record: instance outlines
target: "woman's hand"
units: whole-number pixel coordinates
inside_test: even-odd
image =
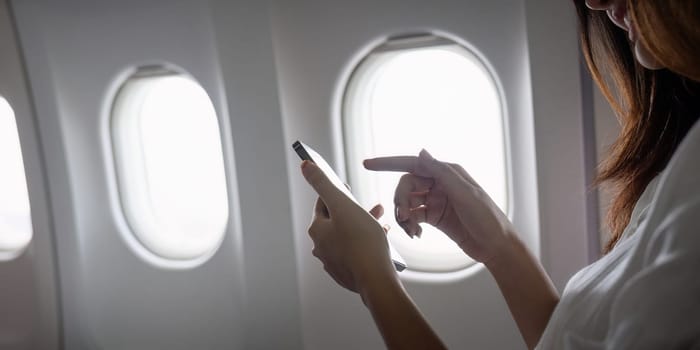
[[[429,223],[445,233],[460,246],[463,251],[477,261],[488,262],[510,243],[510,239],[514,232],[512,225],[506,216],[483,190],[460,165],[437,161],[424,149],[417,157],[411,156],[375,158],[365,160],[364,164],[367,169],[379,171],[397,171],[406,172],[397,186],[394,199],[396,220],[410,236],[421,235],[420,223]]]
[[[375,220],[384,213],[381,205],[374,207],[369,213],[335,187],[320,169],[313,162],[305,161],[302,164],[302,173],[307,181],[319,195],[314,211],[314,216],[308,231],[314,243],[313,253],[323,264],[324,268],[337,283],[350,290],[361,294],[368,283],[387,281],[387,279],[398,279],[392,263],[384,228]]]
[[[350,290],[359,293],[374,319],[387,347],[391,349],[445,349],[444,345],[426,321],[401,284],[391,261],[385,231],[375,219],[381,216],[383,210],[381,206],[377,206],[368,213],[331,183],[321,170],[313,162],[305,161],[301,164],[303,175],[320,196],[316,204],[313,221],[309,229],[309,233],[314,243],[313,254],[323,262],[324,268],[337,283]]]

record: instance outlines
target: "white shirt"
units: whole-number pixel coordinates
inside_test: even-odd
[[[696,123],[679,147],[664,172],[651,182],[636,204],[630,222],[621,239],[610,253],[574,275],[568,283],[537,347],[543,349],[700,349],[700,123]]]

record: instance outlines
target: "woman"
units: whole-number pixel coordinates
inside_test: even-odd
[[[395,189],[396,219],[409,236],[420,235],[420,222],[434,225],[456,242],[470,257],[482,263],[493,274],[528,347],[547,349],[643,349],[700,348],[700,199],[700,127],[692,128],[700,114],[700,68],[700,7],[696,0],[608,0],[575,0],[581,27],[582,46],[591,72],[617,112],[623,129],[600,173],[599,182],[610,181],[620,189],[608,215],[613,236],[602,259],[579,272],[570,281],[560,298],[540,264],[516,236],[515,228],[467,172],[457,165],[440,162],[423,150],[418,157],[390,157],[365,160],[365,166],[371,170],[406,172]],[[309,233],[315,244],[313,254],[322,261],[326,270],[340,285],[359,294],[372,315],[389,348],[431,349],[444,347],[402,287],[390,261],[385,234],[377,221],[383,210],[379,205],[368,213],[342,195],[311,162],[303,162],[302,173],[319,195]]]

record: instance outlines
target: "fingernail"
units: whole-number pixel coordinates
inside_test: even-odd
[[[308,160],[304,160],[301,165],[301,168],[304,173],[309,173],[310,170],[312,170],[312,166],[313,162]]]

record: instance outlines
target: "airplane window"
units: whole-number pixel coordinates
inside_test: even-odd
[[[2,167],[0,174],[0,260],[9,260],[19,255],[30,242],[32,235],[32,227],[29,197],[18,131],[14,111],[6,99],[0,96],[0,163]]]
[[[370,204],[378,202],[383,203],[389,214],[393,212],[393,192],[401,174],[373,173],[365,170],[361,165],[362,160],[370,157],[396,155],[417,155],[423,147],[436,158],[462,165],[482,186],[502,210],[508,212],[508,194],[504,131],[504,114],[499,91],[492,76],[478,57],[467,49],[450,41],[441,39],[433,46],[424,42],[417,46],[387,45],[370,53],[355,69],[346,88],[342,108],[346,160],[352,188],[365,203]],[[429,225],[423,224],[422,238],[410,239],[394,221],[389,236],[390,243],[403,255],[410,270],[425,272],[452,272],[464,269],[474,263],[451,240]],[[380,221],[393,221],[392,217]]]
[[[132,76],[121,88],[115,100],[112,117],[112,135],[120,197],[123,211],[133,234],[148,250],[163,258],[175,260],[187,260],[199,258],[215,251],[223,238],[228,219],[228,200],[219,124],[213,104],[204,89],[192,79],[182,74]]]

